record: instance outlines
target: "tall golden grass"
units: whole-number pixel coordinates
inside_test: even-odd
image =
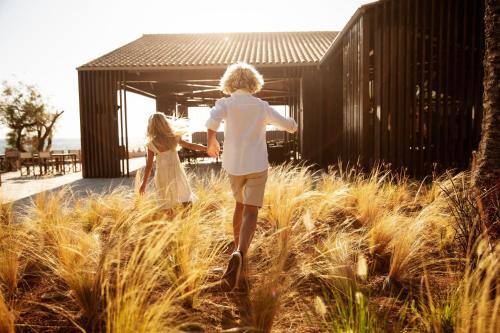
[[[5,301],[2,295],[0,293],[0,333],[11,333],[15,332],[14,320],[14,316],[5,302]]]
[[[226,176],[212,172],[190,176],[197,201],[190,207],[176,209],[173,213],[161,211],[154,193],[138,195],[139,173],[134,188],[118,187],[108,194],[80,197],[69,189],[38,195],[28,210],[14,218],[11,206],[3,204],[0,211],[0,333],[28,327],[49,331],[124,332],[180,332],[185,331],[270,332],[377,332],[381,331],[448,332],[495,332],[499,324],[499,249],[484,241],[470,240],[485,245],[465,246],[476,251],[474,256],[464,250],[463,239],[456,234],[467,225],[457,211],[474,212],[472,201],[460,201],[467,189],[463,174],[453,177],[448,175],[426,182],[417,182],[378,167],[368,174],[353,169],[345,170],[332,168],[326,172],[316,172],[304,166],[283,165],[271,168],[257,229],[248,257],[249,290],[225,294],[217,284],[228,258],[228,244],[232,238],[232,211],[234,204]]]

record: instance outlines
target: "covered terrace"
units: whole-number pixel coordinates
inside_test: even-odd
[[[214,105],[215,101],[224,96],[218,89],[218,82],[228,64],[243,61],[253,64],[264,76],[265,86],[258,96],[273,105],[286,105],[287,114],[295,118],[299,124],[299,134],[293,140],[299,156],[306,159],[310,150],[308,141],[315,136],[314,130],[303,131],[308,117],[303,115],[318,105],[315,90],[319,64],[338,33],[330,31],[312,32],[275,32],[195,34],[147,34],[78,68],[83,178],[124,176],[129,174],[128,149],[127,94],[133,93],[155,99],[157,110],[168,115],[187,116],[189,107]]]

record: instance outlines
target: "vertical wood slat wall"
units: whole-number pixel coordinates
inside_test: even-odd
[[[361,58],[359,46],[360,32],[360,27],[362,23],[362,17],[352,27],[346,36],[343,45],[343,71],[342,75],[344,79],[343,96],[343,160],[346,160],[348,155],[358,156],[362,154],[359,144],[359,140],[362,136],[362,129],[359,122],[361,110],[360,94],[359,87],[359,72],[361,68],[360,62]],[[352,135],[357,132],[360,135]]]
[[[411,176],[429,175],[435,169],[442,170],[448,168],[464,169],[468,167],[471,152],[478,145],[482,105],[483,12],[482,1],[468,0],[386,0],[370,6],[347,28],[339,45],[327,61],[328,66],[342,66],[341,76],[333,70],[321,69],[327,98],[341,98],[341,103],[328,102],[322,112],[341,114],[342,121],[341,154],[343,162],[355,163],[359,161],[367,168],[379,161],[390,163],[393,168],[405,168]],[[334,151],[326,149],[322,162],[333,163],[338,156],[329,156]],[[338,118],[331,115],[323,117],[323,126],[329,128]],[[342,87],[335,86],[334,82],[340,82]]]
[[[301,158],[319,163],[320,164],[323,150],[322,134],[326,129],[322,125],[322,99],[323,95],[321,89],[322,85],[321,82],[322,78],[318,73],[316,68],[305,68],[302,72],[300,93],[301,105],[301,117],[299,117]]]
[[[103,178],[118,177],[121,175],[120,166],[120,152],[118,124],[118,110],[119,108],[117,99],[118,83],[123,74],[118,71],[79,71],[78,74],[80,105],[80,118],[81,138],[82,160],[82,170],[84,178]]]
[[[323,148],[321,157],[321,161],[317,161],[322,165],[329,165],[337,163],[342,154],[343,130],[343,113],[336,110],[342,111],[343,107],[342,89],[343,85],[342,60],[341,51],[337,50],[325,67],[321,69],[323,70],[322,98],[322,111],[323,116],[321,120],[323,129],[321,141],[317,144],[321,144]]]

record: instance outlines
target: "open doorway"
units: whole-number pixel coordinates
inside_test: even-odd
[[[123,88],[122,84],[117,92],[118,112],[117,117],[119,133],[119,144],[121,153],[120,156],[120,172],[122,176],[129,176],[131,171],[141,168],[145,163],[144,157],[145,155],[146,133],[148,119],[156,110],[156,103],[154,98],[135,93]]]

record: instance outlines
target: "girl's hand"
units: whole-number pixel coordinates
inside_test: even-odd
[[[144,183],[140,186],[139,193],[140,195],[144,195],[146,188],[146,184]]]

